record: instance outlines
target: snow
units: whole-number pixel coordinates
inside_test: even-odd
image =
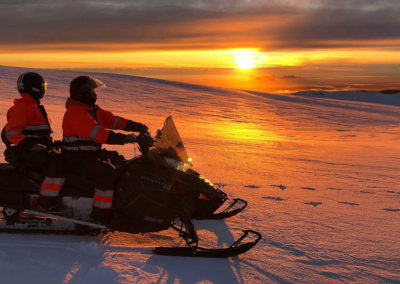
[[[219,186],[232,197],[246,199],[250,205],[240,215],[224,221],[195,221],[204,246],[226,246],[241,234],[241,229],[254,229],[263,233],[263,238],[258,245],[246,254],[230,259],[183,258],[151,255],[151,246],[178,245],[179,241],[175,232],[169,230],[164,232],[133,235],[117,233],[99,237],[0,234],[0,270],[2,283],[259,283],[332,283],[347,282],[370,283],[400,283],[400,131],[400,97],[396,93],[391,95],[374,92],[306,92],[284,95],[206,87],[146,78],[107,74],[95,74],[109,87],[100,93],[99,105],[120,115],[147,124],[153,133],[162,126],[164,118],[172,114],[196,170]],[[38,70],[48,80],[48,96],[43,100],[55,127],[55,136],[61,138],[60,127],[70,80],[83,73],[55,70]],[[6,112],[16,95],[16,79],[25,69],[2,66],[0,70],[0,123],[4,125]],[[129,157],[136,153],[133,146],[113,147]]]

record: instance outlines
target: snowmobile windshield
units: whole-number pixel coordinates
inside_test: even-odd
[[[165,121],[162,129],[158,131],[157,136],[156,134],[155,141],[156,141],[154,145],[156,149],[162,150],[167,153],[169,152],[172,156],[176,156],[181,161],[188,164],[191,164],[191,160],[188,155],[181,138],[173,121],[172,116],[169,116]]]

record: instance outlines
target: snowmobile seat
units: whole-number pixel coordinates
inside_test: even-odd
[[[14,166],[7,163],[0,163],[0,177],[8,176],[17,173],[21,174],[36,182],[40,183],[43,179],[44,178],[43,173],[37,171],[32,169],[26,168],[19,168]]]
[[[7,163],[0,163],[0,176],[6,175],[10,174],[16,170],[15,167]]]
[[[0,163],[0,179],[4,182],[0,182],[0,191],[7,191],[11,190],[17,186],[13,186],[13,184],[17,185],[20,184],[21,180],[25,180],[24,184],[25,184],[23,192],[28,193],[35,194],[39,193],[41,183],[44,177],[43,173],[34,170],[28,169],[22,169],[18,170],[16,167],[7,163]],[[62,196],[73,196],[92,197],[94,192],[94,182],[83,177],[75,174],[71,174],[66,177],[66,182],[62,192]],[[8,188],[3,188],[1,185],[6,183]]]
[[[37,182],[41,182],[42,181],[44,177],[43,173],[34,169],[28,168],[24,166],[12,165],[8,163],[0,163],[0,177],[7,175],[9,175],[15,172],[18,172]]]

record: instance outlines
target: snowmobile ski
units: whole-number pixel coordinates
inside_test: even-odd
[[[242,211],[247,207],[247,201],[237,198],[238,199],[233,199],[232,203],[226,208],[222,211],[220,212],[207,215],[200,217],[195,218],[199,220],[210,219],[223,219],[231,217],[236,215]],[[234,207],[237,206],[237,208]]]
[[[184,247],[157,247],[153,249],[154,254],[173,256],[198,257],[204,257],[223,258],[236,256],[246,252],[256,245],[261,238],[262,237],[260,233],[252,230],[244,230],[242,236],[233,243],[230,247],[226,248],[211,249],[198,246],[197,245]],[[242,241],[250,234],[256,235],[256,239],[250,242],[242,243]]]

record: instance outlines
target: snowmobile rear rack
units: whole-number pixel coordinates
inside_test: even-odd
[[[34,215],[44,217],[49,217],[54,218],[59,220],[73,223],[79,225],[86,226],[99,229],[106,229],[108,228],[104,225],[86,221],[81,220],[72,218],[65,217],[58,215],[52,214],[34,210],[25,209],[24,212]]]
[[[26,233],[49,234],[58,234],[81,235],[97,235],[108,231],[105,226],[94,223],[61,216],[54,214],[42,212],[34,210],[28,210],[28,209],[21,211],[9,208],[3,208],[3,217],[1,221],[0,232],[3,233]],[[75,226],[68,225],[56,226],[56,220],[62,220],[67,223],[73,224]]]

